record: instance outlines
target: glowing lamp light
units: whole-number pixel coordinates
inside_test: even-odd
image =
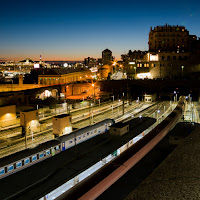
[[[64,63],[64,67],[68,67],[68,63]]]

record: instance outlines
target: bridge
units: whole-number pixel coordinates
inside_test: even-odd
[[[13,103],[20,103],[28,104],[32,102],[38,98],[42,99],[51,96],[55,98],[66,98],[70,96],[77,95],[81,95],[85,98],[92,95],[97,96],[100,91],[105,91],[115,94],[116,98],[120,98],[124,92],[126,97],[134,99],[139,96],[141,97],[145,94],[151,94],[155,93],[162,98],[167,96],[169,98],[173,97],[174,91],[180,95],[186,95],[191,94],[194,100],[198,100],[199,96],[200,90],[199,91],[200,80],[113,80],[111,81],[97,81],[93,87],[92,83],[84,82],[75,82],[71,83],[50,85],[23,90],[17,91],[9,91],[0,93],[1,104],[3,104],[9,100]]]

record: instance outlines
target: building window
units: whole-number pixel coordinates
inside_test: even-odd
[[[170,60],[170,56],[167,56],[167,60]]]
[[[173,60],[176,60],[176,56],[173,56]]]

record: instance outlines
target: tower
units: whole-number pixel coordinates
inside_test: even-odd
[[[40,54],[40,59],[39,63],[41,64],[42,62],[42,58]]]

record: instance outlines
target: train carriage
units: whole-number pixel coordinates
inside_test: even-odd
[[[57,154],[75,145],[85,141],[99,134],[106,132],[109,128],[114,122],[115,121],[111,119],[107,119],[98,123],[75,131],[67,135],[62,136],[50,141],[45,142],[33,148],[26,149],[16,153],[10,155],[0,159],[0,179],[21,170],[34,164]]]

